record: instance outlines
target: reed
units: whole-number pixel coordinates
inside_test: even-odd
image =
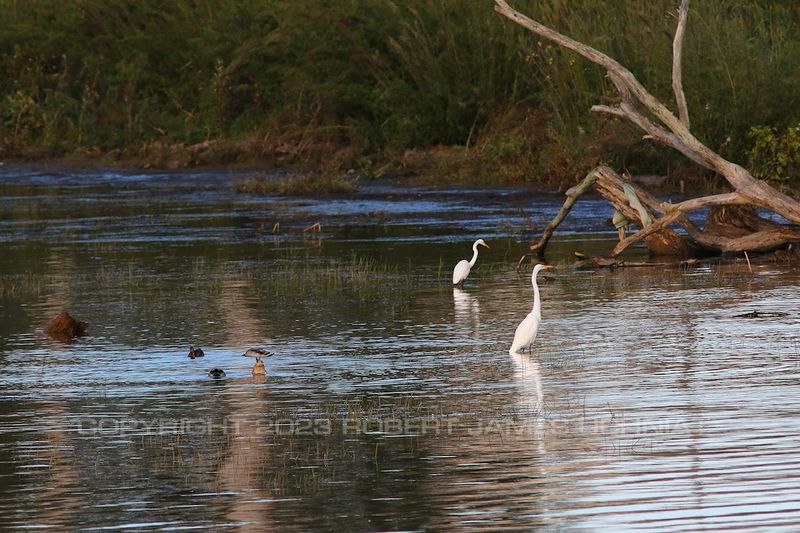
[[[236,183],[234,187],[237,192],[267,196],[301,196],[352,193],[358,188],[357,180],[338,175],[320,174],[303,175],[284,178],[267,178],[260,176],[250,177]]]

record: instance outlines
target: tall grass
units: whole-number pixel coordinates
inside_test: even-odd
[[[797,122],[798,93],[792,90],[799,80],[800,39],[792,29],[800,22],[800,5],[781,2],[765,3],[744,1],[732,3],[692,2],[684,45],[684,81],[694,133],[714,149],[733,160],[745,162],[750,128],[761,124],[786,126]],[[594,103],[616,98],[616,92],[606,79],[603,71],[572,53],[538,41],[528,62],[534,74],[543,84],[539,102],[551,112],[549,127],[559,131],[552,136],[555,144],[566,142],[579,153],[596,155],[637,171],[657,169],[665,172],[672,166],[686,164],[681,157],[640,140],[640,132],[620,125],[611,126],[601,117],[589,117],[588,109]],[[557,30],[593,46],[617,59],[631,70],[650,91],[673,108],[674,97],[671,91],[671,47],[676,21],[676,2],[662,0],[654,2],[641,1],[619,2],[608,0],[570,2],[563,0],[520,3],[520,8]]]
[[[615,97],[603,71],[575,55],[536,39],[492,11],[492,1],[434,0],[205,0],[83,0],[58,4],[49,0],[0,0],[0,156],[24,153],[62,154],[80,148],[127,149],[160,143],[195,143],[208,139],[248,139],[252,150],[293,160],[363,167],[407,150],[434,145],[465,145],[464,159],[496,170],[508,179],[528,179],[548,171],[569,180],[601,158],[636,171],[666,171],[683,161],[640,140],[639,132],[589,115],[589,106]],[[753,125],[783,129],[797,123],[800,38],[795,30],[800,22],[800,7],[796,3],[743,0],[721,4],[707,1],[692,3],[684,51],[685,84],[694,131],[708,144],[733,160],[744,161],[751,144],[747,134]],[[516,0],[514,6],[558,30],[608,53],[630,68],[653,93],[670,103],[671,40],[675,24],[675,0]]]

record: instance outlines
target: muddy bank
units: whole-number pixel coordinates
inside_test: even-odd
[[[301,176],[314,180],[391,179],[398,185],[436,187],[455,187],[462,186],[492,188],[508,186],[529,187],[545,192],[562,193],[585,176],[579,168],[568,172],[558,168],[543,170],[531,154],[532,147],[512,156],[498,156],[477,148],[462,146],[437,146],[364,156],[360,146],[325,143],[308,143],[250,138],[237,140],[228,139],[208,140],[195,144],[155,142],[123,149],[104,150],[98,147],[85,147],[66,153],[52,147],[29,147],[6,154],[5,165],[37,165],[67,168],[78,173],[104,167],[124,171],[251,171],[256,175],[265,171]],[[643,174],[633,176],[635,180],[657,193],[703,193],[722,191],[724,183],[697,171],[673,175]],[[313,194],[324,193],[324,188],[312,188]],[[241,192],[259,193],[258,187],[251,190],[244,188]]]

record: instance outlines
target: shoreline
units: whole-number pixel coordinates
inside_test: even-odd
[[[27,167],[36,170],[56,169],[76,173],[100,169],[106,169],[127,173],[147,172],[152,173],[230,172],[242,174],[242,180],[253,177],[273,176],[280,179],[305,178],[312,180],[351,179],[359,182],[387,180],[397,187],[422,187],[434,189],[468,188],[481,189],[512,189],[523,188],[539,194],[562,195],[580,180],[544,176],[536,180],[514,179],[500,179],[489,165],[473,162],[469,172],[464,171],[464,162],[457,162],[449,172],[444,152],[467,151],[466,146],[430,147],[415,151],[418,161],[410,165],[394,156],[385,156],[366,169],[347,168],[282,157],[278,154],[256,153],[247,142],[221,140],[189,145],[164,145],[154,152],[149,147],[150,154],[126,155],[140,150],[133,148],[124,151],[117,149],[104,152],[93,150],[77,150],[62,156],[45,155],[41,157],[16,156],[0,160],[0,174],[6,169]],[[666,176],[647,175],[634,178],[656,194],[708,194],[708,190],[723,190],[724,184],[712,177],[705,178],[693,176],[680,180]],[[311,194],[325,194],[325,190],[314,190]],[[245,195],[259,192],[238,190]],[[267,197],[280,194],[259,194]],[[329,194],[352,194],[336,192]]]

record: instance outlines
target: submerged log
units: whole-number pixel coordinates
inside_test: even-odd
[[[593,188],[611,203],[624,218],[638,226],[639,232],[620,241],[611,254],[617,256],[634,243],[644,241],[651,253],[675,255],[683,257],[701,250],[719,252],[769,251],[800,241],[800,228],[790,224],[779,224],[758,216],[756,208],[771,210],[791,223],[800,224],[800,203],[752,176],[746,169],[725,159],[704,144],[691,133],[689,116],[682,84],[682,46],[688,14],[689,0],[682,0],[679,9],[678,24],[673,42],[672,85],[679,117],[652,95],[627,68],[602,52],[568,37],[516,11],[504,0],[495,0],[495,10],[534,34],[575,52],[607,70],[608,76],[618,91],[619,101],[618,105],[594,105],[591,110],[628,120],[645,132],[645,138],[675,149],[694,162],[724,177],[734,191],[728,193],[694,198],[674,205],[660,201],[629,180],[624,180],[608,167],[599,167],[590,172],[581,184],[569,191],[563,208],[547,227],[543,236],[531,249],[542,255],[553,232],[565,217],[579,196]],[[710,207],[710,215],[705,228],[699,228],[686,217],[687,212]],[[690,241],[683,240],[671,227],[679,224],[686,232]]]

